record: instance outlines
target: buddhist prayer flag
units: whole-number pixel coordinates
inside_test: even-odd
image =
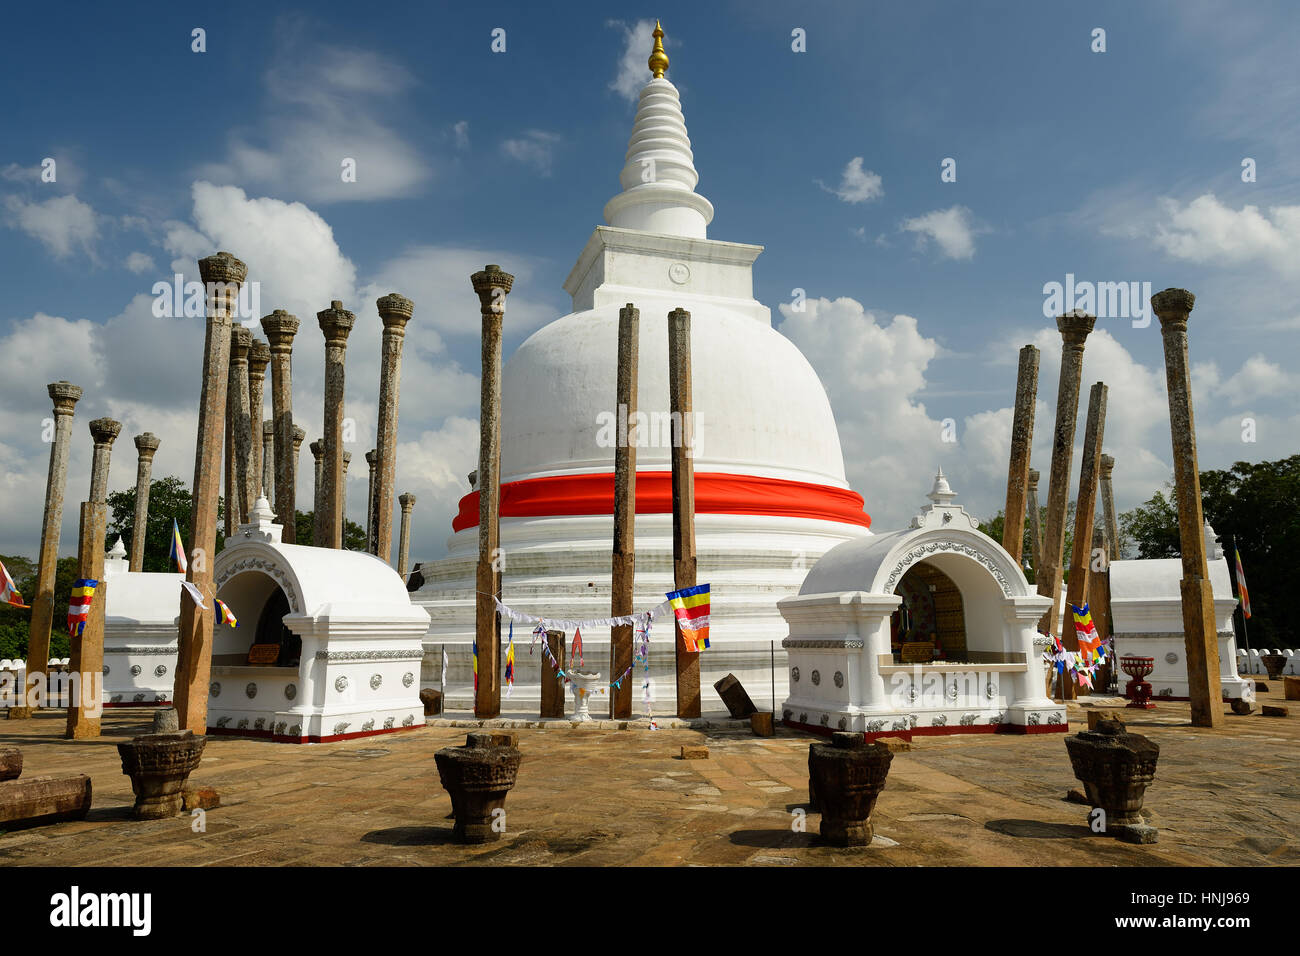
[[[169,558],[174,559],[179,572],[183,573],[187,571],[187,564],[184,547],[181,537],[176,519],[174,517],[173,522],[173,538]]]
[[[238,622],[236,617],[225,603],[219,599],[215,599],[215,603],[221,615],[221,620],[225,623],[229,624],[232,628],[236,627]]]
[[[580,666],[584,663],[583,656],[583,646],[580,631],[580,629],[576,628],[570,656],[570,663],[576,666]]]
[[[4,565],[0,561],[0,603],[6,603],[26,610],[29,606],[23,603],[22,597]]]
[[[710,584],[703,584],[670,592],[666,596],[669,601],[689,652],[697,652],[710,647],[710,642],[708,637],[710,621]]]
[[[1082,659],[1085,663],[1091,660],[1100,660],[1104,658],[1104,651],[1101,646],[1101,639],[1092,620],[1089,606],[1086,602],[1082,608],[1071,605],[1076,633]]]
[[[74,582],[68,613],[68,626],[69,634],[73,637],[80,637],[83,632],[98,583],[98,579],[79,579]]]
[[[514,670],[515,654],[513,642],[513,621],[511,621],[509,634],[508,645],[505,660],[505,678],[507,687],[506,694],[506,698],[510,697],[514,682]]]
[[[1244,617],[1248,619],[1251,617],[1251,612],[1248,592],[1239,550],[1234,545],[1236,575],[1240,600],[1241,601]]]
[[[192,600],[199,609],[207,609],[203,602],[203,597],[202,593],[197,586],[190,582],[182,580],[181,584],[184,591]]]
[[[477,691],[478,685],[478,663],[477,642],[475,637],[472,646],[473,668],[473,680],[475,692]]]

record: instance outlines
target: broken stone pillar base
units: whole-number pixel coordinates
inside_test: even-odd
[[[1129,842],[1154,843],[1156,839],[1155,828],[1148,827],[1141,813],[1146,788],[1153,782],[1159,755],[1159,746],[1145,737],[1125,732],[1124,725],[1117,721],[1100,720],[1095,731],[1085,731],[1064,739],[1075,776],[1083,783],[1090,805],[1104,812],[1104,832]],[[1153,831],[1147,834],[1143,828]]]
[[[498,744],[490,733],[469,733],[465,746],[440,750],[434,753],[441,783],[450,796],[455,820],[453,837],[458,843],[475,844],[498,841],[505,828],[504,805],[508,791],[514,787],[522,756],[516,747]]]
[[[131,742],[118,744],[118,751],[122,761],[122,772],[130,777],[136,798],[133,814],[138,819],[163,819],[176,816],[182,809],[184,787],[190,773],[199,765],[207,738],[187,730],[180,733],[153,734],[136,737]]]
[[[810,745],[810,797],[814,797],[822,815],[820,833],[823,840],[836,846],[868,846],[873,838],[871,815],[878,797],[885,785],[893,754],[888,748],[875,743],[867,743],[861,733],[833,733],[831,745],[818,743]]]

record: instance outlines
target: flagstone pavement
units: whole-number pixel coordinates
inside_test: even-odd
[[[1163,703],[1152,713],[1127,712],[1130,729],[1161,744],[1160,767],[1145,804],[1161,834],[1155,846],[1132,846],[1087,830],[1087,808],[1063,799],[1075,782],[1060,735],[977,735],[917,738],[910,751],[897,753],[875,813],[876,842],[852,851],[818,844],[819,814],[807,812],[805,833],[796,826],[806,807],[808,735],[783,730],[766,740],[734,730],[519,729],[523,759],[517,785],[507,799],[507,831],[498,843],[468,848],[451,843],[450,801],[439,783],[433,753],[464,741],[465,728],[433,727],[331,744],[294,746],[225,737],[212,738],[191,783],[216,787],[223,805],[206,813],[206,832],[195,832],[189,815],[161,821],[130,820],[131,788],[118,763],[115,743],[150,730],[150,715],[140,710],[107,712],[100,740],[64,741],[61,711],[0,723],[0,744],[24,749],[24,776],[79,771],[93,776],[94,805],[87,819],[0,834],[0,865],[687,865],[1024,865],[1300,865],[1300,705],[1291,701],[1291,717],[1230,716],[1221,732],[1189,727],[1187,704]],[[679,760],[682,745],[707,745],[707,760]],[[1086,726],[1086,708],[1070,704],[1071,733]],[[1281,703],[1278,681],[1260,703]]]

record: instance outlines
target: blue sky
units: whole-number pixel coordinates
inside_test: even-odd
[[[313,313],[338,296],[372,320],[375,295],[395,288],[415,298],[401,411],[402,479],[417,494],[415,556],[438,557],[476,455],[477,310],[467,273],[491,260],[520,276],[508,310],[506,350],[570,307],[560,285],[615,191],[648,52],[644,19],[661,17],[704,193],[717,210],[709,236],[767,246],[755,267],[756,294],[822,375],[840,424],[848,474],[881,528],[903,523],[939,462],[973,511],[990,515],[1002,502],[1016,348],[1030,341],[1044,348],[1035,462],[1045,472],[1060,339],[1043,310],[1045,282],[1139,281],[1195,291],[1192,344],[1202,468],[1294,454],[1300,427],[1296,337],[1300,330],[1300,72],[1288,68],[1300,43],[1300,20],[1286,3],[990,4],[752,3],[627,4],[228,4],[184,10],[173,4],[12,9],[0,69],[7,90],[0,155],[0,251],[6,290],[0,324],[0,552],[36,553],[48,449],[39,441],[46,382],[65,377],[84,386],[67,500],[84,497],[90,446],[83,422],[105,413],[125,421],[111,476],[114,489],[133,483],[135,454],[126,436],[148,429],[163,437],[155,473],[191,477],[202,321],[150,317],[150,287],[219,247],[240,254],[263,283],[263,311],[286,306],[304,321],[294,368],[305,428],[319,433],[321,357]],[[1168,477],[1170,459],[1158,322],[1145,329],[1103,318],[1089,344],[1084,386],[1101,377],[1112,387],[1109,436],[1121,509],[1145,499]],[[372,446],[378,343],[354,339],[347,368],[360,430],[348,510],[362,513],[365,449]],[[795,287],[806,290],[812,314],[783,311]],[[339,181],[340,157],[357,159],[357,183]],[[56,159],[57,182],[39,181],[43,158]],[[942,419],[957,422],[957,443],[939,440]],[[941,182],[940,163],[955,158],[957,182]],[[191,51],[193,28],[206,30],[206,53]],[[807,52],[791,51],[793,29],[805,30]],[[506,52],[490,51],[495,28],[505,29]],[[1244,417],[1256,420],[1255,442],[1242,442]],[[1256,182],[1241,181],[1245,157],[1255,160]],[[1105,29],[1105,52],[1092,52],[1094,28]],[[64,552],[76,536],[65,517]]]

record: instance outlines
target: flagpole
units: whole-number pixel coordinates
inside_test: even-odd
[[[440,678],[440,700],[441,698],[444,714],[447,709],[447,699],[445,693],[445,677],[446,663],[447,659],[445,649],[445,642],[441,645]]]

